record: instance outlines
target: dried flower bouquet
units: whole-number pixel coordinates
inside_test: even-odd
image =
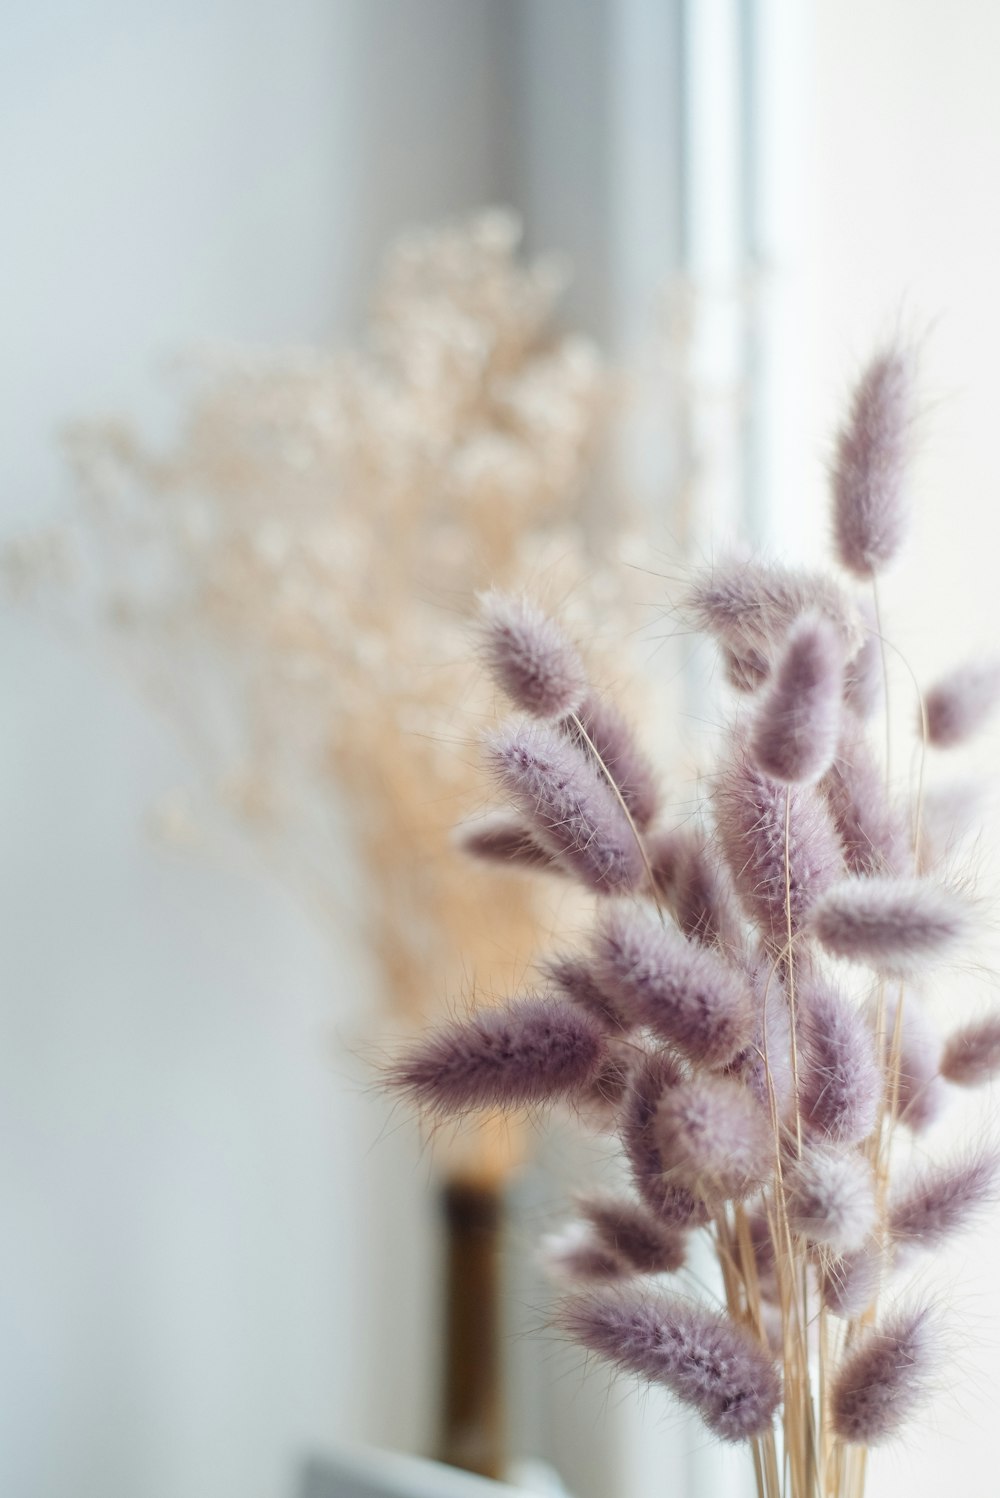
[[[1000,1017],[985,1018],[939,1041],[921,1001],[921,976],[967,944],[977,915],[965,881],[956,878],[947,812],[921,792],[898,799],[879,750],[886,677],[876,578],[898,553],[907,525],[906,470],[914,397],[911,354],[893,346],[865,369],[838,440],[832,474],[834,551],[844,579],[753,561],[721,564],[693,577],[683,609],[717,643],[738,705],[699,820],[671,826],[652,770],[623,716],[594,688],[570,635],[526,598],[493,592],[481,604],[481,658],[515,715],[485,738],[486,762],[507,807],[469,849],[478,856],[576,880],[598,898],[589,941],[544,963],[532,991],[429,1032],[393,1063],[389,1081],[433,1118],[567,1103],[617,1140],[629,1185],[579,1199],[576,1221],[548,1247],[564,1289],[556,1321],[573,1340],[625,1373],[667,1388],[725,1442],[748,1442],[761,1496],[862,1495],[868,1448],[895,1436],[923,1399],[939,1341],[934,1305],[897,1295],[897,1281],[915,1257],[965,1227],[996,1190],[999,1156],[986,1145],[920,1169],[898,1145],[934,1120],[950,1090],[978,1085],[1000,1071]],[[958,746],[983,724],[1000,691],[993,665],[963,666],[923,695],[917,719],[921,773],[926,746]],[[709,1236],[724,1290],[716,1307],[671,1286],[697,1232]]]

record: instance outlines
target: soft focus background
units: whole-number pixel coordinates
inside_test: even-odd
[[[0,68],[5,386],[0,411],[0,516],[5,540],[59,517],[76,501],[56,430],[68,420],[115,410],[167,431],[172,400],[163,362],[196,344],[317,345],[356,338],[380,254],[402,227],[504,203],[523,216],[528,251],[564,251],[576,272],[559,314],[653,391],[622,430],[601,482],[636,499],[662,552],[678,537],[700,555],[736,531],[796,556],[821,548],[825,446],[853,371],[875,341],[899,328],[924,335],[925,440],[918,467],[919,524],[908,562],[887,591],[890,630],[925,677],[995,635],[1000,219],[1000,11],[971,0],[339,0],[37,3],[7,16]],[[237,834],[200,857],[149,838],[149,808],[189,773],[177,736],[93,643],[70,637],[37,612],[10,604],[0,645],[6,718],[1,753],[4,986],[0,1059],[0,1491],[15,1498],[293,1498],[305,1460],[347,1441],[425,1452],[434,1446],[438,1228],[432,1166],[413,1129],[387,1113],[369,1083],[378,980],[360,931],[331,941]],[[737,1491],[698,1436],[657,1410],[590,1386],[516,1337],[515,1454],[555,1462],[578,1497]],[[988,1393],[1000,1376],[1000,1301],[993,1243],[985,1236],[950,1265],[961,1359],[926,1428],[876,1462],[875,1492],[923,1498],[960,1479],[968,1493],[989,1491],[996,1462]],[[510,1313],[520,1327],[540,1319],[531,1291]],[[348,906],[357,883],[346,851],[339,874]]]

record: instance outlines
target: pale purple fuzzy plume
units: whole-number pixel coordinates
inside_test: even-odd
[[[781,1399],[781,1381],[773,1360],[757,1339],[745,1328],[724,1317],[675,1297],[655,1297],[630,1289],[611,1288],[584,1292],[566,1300],[558,1322],[574,1341],[615,1365],[618,1369],[669,1389],[679,1400],[695,1409],[713,1433],[723,1440],[736,1442],[762,1435],[769,1430]]]
[[[686,1253],[686,1236],[681,1230],[671,1228],[648,1211],[641,1203],[610,1194],[596,1194],[582,1197],[576,1202],[581,1216],[587,1222],[601,1245],[620,1259],[631,1273],[644,1274],[674,1272],[684,1265]]]
[[[799,1099],[801,1118],[815,1133],[842,1143],[856,1143],[868,1137],[875,1126],[884,1087],[874,1033],[864,1014],[847,1002],[839,992],[819,980],[804,983],[799,989],[798,1042]]]
[[[933,1248],[970,1224],[984,1207],[996,1201],[1000,1166],[996,1151],[981,1150],[965,1160],[923,1167],[888,1204],[888,1229],[894,1243]]]
[[[743,975],[716,953],[692,942],[676,930],[661,925],[645,912],[620,905],[610,908],[597,929],[594,944],[595,979],[624,1016],[648,1028],[693,1061],[710,1066],[724,1066],[748,1043],[753,1019],[749,987]]]
[[[992,659],[969,662],[955,669],[925,692],[920,728],[924,730],[927,742],[935,747],[948,748],[964,744],[982,728],[994,712],[1000,699],[1000,660]]]
[[[637,828],[643,832],[653,820],[658,807],[658,788],[655,774],[647,759],[638,746],[631,728],[614,703],[602,696],[589,692],[577,710],[576,719],[567,717],[562,726],[571,738],[597,757],[615,784]]]
[[[682,1229],[704,1223],[710,1214],[704,1201],[667,1175],[657,1139],[656,1126],[659,1103],[665,1092],[681,1083],[682,1074],[678,1064],[667,1051],[657,1051],[647,1055],[636,1066],[631,1076],[621,1115],[621,1140],[637,1188],[643,1200],[657,1216],[669,1225]]]
[[[686,1080],[665,1091],[658,1102],[653,1133],[666,1175],[715,1207],[729,1200],[742,1200],[763,1186],[776,1168],[774,1138],[768,1113],[747,1088],[732,1078],[706,1075]]]
[[[509,1108],[549,1102],[581,1092],[592,1081],[605,1053],[604,1036],[599,1026],[581,1010],[551,998],[538,997],[502,1007],[484,1007],[464,1022],[453,1022],[439,1027],[415,1044],[388,1069],[387,1082],[430,1113],[453,1114],[482,1108]]]
[[[884,673],[881,641],[878,633],[874,608],[866,598],[859,602],[859,612],[867,629],[862,645],[846,668],[844,682],[844,703],[861,722],[869,721],[884,703]]]
[[[457,831],[457,841],[462,850],[471,856],[484,862],[514,867],[562,872],[558,863],[523,824],[512,818],[499,814],[467,825]]]
[[[805,611],[816,610],[833,624],[844,642],[845,658],[850,660],[862,644],[863,634],[858,611],[829,577],[751,559],[731,558],[699,573],[681,608],[696,628],[712,636],[724,650],[729,681],[740,690],[754,690],[769,677],[776,655],[792,625]]]
[[[787,902],[792,934],[799,933],[816,901],[843,873],[843,861],[837,836],[825,803],[813,787],[779,785],[756,768],[739,744],[720,774],[713,791],[718,836],[732,879],[745,908],[771,946],[783,947],[788,935]],[[786,808],[787,812],[787,861],[786,856]]]
[[[843,644],[834,626],[819,613],[810,613],[795,622],[781,648],[772,675],[762,695],[754,717],[749,749],[756,766],[766,775],[783,783],[812,783],[829,768],[837,748],[841,722],[845,659]]]
[[[725,951],[734,949],[740,941],[739,913],[735,904],[735,895],[726,873],[709,847],[704,833],[696,827],[681,827],[659,832],[648,839],[647,848],[656,888],[686,936],[703,944],[716,946]]]
[[[837,1372],[832,1385],[830,1405],[833,1430],[840,1439],[849,1444],[874,1446],[897,1435],[908,1419],[918,1410],[929,1390],[934,1365],[939,1349],[939,1338],[927,1307],[899,1310],[886,1317],[880,1325],[866,1332]]]
[[[600,986],[595,979],[592,961],[580,956],[561,955],[541,963],[541,971],[557,993],[585,1012],[610,1034],[623,1034],[628,1032],[635,1023],[632,1017],[626,1015],[605,989]]]
[[[639,886],[647,876],[642,853],[629,822],[611,786],[591,758],[549,724],[524,722],[512,724],[488,736],[486,741],[488,760],[496,778],[530,826],[538,841],[594,892],[623,892]]]
[[[793,1116],[795,1103],[791,1057],[791,1033],[787,995],[771,963],[750,977],[757,1006],[754,1029],[750,1044],[726,1069],[726,1075],[738,1078],[769,1114],[773,1107],[780,1122],[787,1122]]]
[[[907,990],[903,997],[901,1014],[898,996],[892,993],[883,1001],[883,1032],[877,1037],[887,1070],[886,1092],[888,1101],[895,1100],[895,1115],[914,1133],[922,1132],[938,1119],[946,1100],[946,1090],[940,1074],[942,1042],[916,993]],[[878,1016],[878,1007],[874,998],[868,1005],[868,1015],[874,1029]],[[895,1079],[892,1073],[895,1059]]]
[[[891,801],[887,792],[884,772],[876,763],[862,734],[849,731],[842,739],[836,756],[821,783],[821,788],[838,834],[848,872],[860,876],[879,874],[904,875],[912,871],[914,861],[908,820],[904,812]]]
[[[576,1222],[543,1238],[541,1246],[541,1262],[556,1281],[584,1284],[615,1282],[628,1277],[628,1271],[622,1260],[611,1250],[602,1244],[586,1223]]]
[[[812,1141],[807,1143],[801,1154],[786,1165],[783,1176],[786,1209],[791,1228],[811,1243],[827,1246],[836,1254],[846,1254],[860,1249],[872,1234],[876,1221],[875,1183],[871,1163],[858,1151]]]
[[[818,1289],[822,1304],[831,1314],[847,1320],[854,1320],[864,1315],[878,1294],[884,1271],[884,1259],[875,1240],[852,1252],[839,1256],[823,1255],[818,1268]]]
[[[587,689],[586,674],[578,652],[558,625],[525,596],[492,591],[479,598],[481,646],[486,665],[495,682],[519,709],[534,717],[556,719],[576,710]]]
[[[815,903],[810,920],[810,931],[831,954],[892,974],[906,974],[951,954],[970,930],[969,908],[955,891],[925,879],[874,876],[845,879],[830,889]]]
[[[832,471],[834,544],[840,564],[860,579],[872,578],[894,559],[904,539],[910,514],[905,491],[907,461],[913,417],[914,358],[909,351],[893,346],[871,360],[855,386],[849,416],[838,436]]]
[[[1000,1073],[1000,1015],[992,1015],[963,1027],[949,1036],[943,1050],[940,1066],[941,1075],[949,1081],[960,1086],[977,1086],[985,1083]]]

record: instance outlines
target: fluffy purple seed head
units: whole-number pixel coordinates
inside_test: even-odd
[[[729,681],[740,690],[753,691],[769,677],[778,651],[794,623],[808,610],[816,610],[834,626],[843,641],[846,658],[851,659],[862,643],[863,634],[857,610],[829,577],[750,559],[731,558],[698,574],[681,609],[696,627],[711,635],[724,650]]]
[[[628,1277],[629,1271],[621,1259],[610,1249],[601,1243],[586,1223],[572,1223],[558,1232],[547,1235],[542,1241],[541,1256],[543,1265],[557,1281],[584,1284],[616,1282]]]
[[[781,948],[788,939],[787,897],[793,935],[799,932],[814,904],[844,870],[837,836],[824,801],[812,787],[779,785],[756,768],[738,745],[716,782],[713,794],[719,840],[733,881],[748,915],[757,923],[763,940],[773,948]],[[787,885],[786,880],[786,812],[787,816]]]
[[[587,1089],[605,1054],[601,1028],[581,1010],[551,998],[531,998],[503,1007],[482,1009],[463,1022],[454,1022],[437,1028],[409,1049],[389,1070],[388,1083],[431,1113],[452,1114],[491,1107],[508,1108],[549,1102]]]
[[[857,732],[848,732],[842,739],[836,756],[820,785],[838,834],[848,872],[860,876],[879,874],[905,875],[913,870],[913,855],[906,815],[890,801],[886,791],[884,772],[878,767],[863,736]]]
[[[905,471],[912,422],[914,363],[911,353],[892,347],[871,360],[854,389],[849,417],[838,435],[832,472],[834,544],[840,564],[861,579],[871,578],[894,559],[903,541],[909,517],[905,493]]]
[[[944,1105],[946,1091],[940,1075],[942,1047],[940,1037],[931,1022],[921,1001],[915,993],[907,991],[903,998],[902,1012],[897,1025],[899,997],[891,993],[885,1000],[883,1010],[883,1032],[876,1040],[889,1068],[892,1064],[894,1039],[897,1043],[895,1085],[891,1073],[886,1082],[887,1098],[895,1097],[895,1110],[899,1120],[915,1133],[921,1132],[937,1119]],[[874,1030],[878,1016],[878,1006],[874,999],[868,1004],[868,1017]]]
[[[983,1207],[996,1200],[1000,1163],[996,1151],[980,1151],[967,1159],[923,1168],[889,1204],[888,1225],[891,1238],[896,1243],[932,1248],[966,1227]]]
[[[562,725],[571,738],[592,755],[594,751],[617,787],[637,828],[644,832],[657,812],[658,796],[656,777],[648,761],[638,746],[630,726],[614,704],[608,699],[591,692],[587,694],[577,711],[578,723],[572,718],[566,719]],[[580,731],[581,723],[586,737]]]
[[[849,1004],[837,991],[820,981],[807,982],[799,992],[798,1047],[799,1100],[802,1119],[818,1134],[842,1143],[857,1143],[868,1137],[875,1126],[884,1087],[874,1034],[864,1015]]]
[[[970,925],[968,908],[954,891],[924,879],[875,876],[842,880],[818,899],[811,913],[810,929],[829,953],[892,974],[907,974],[951,953],[967,933]]]
[[[946,748],[963,744],[984,726],[1000,701],[1000,660],[994,659],[971,661],[954,670],[927,691],[924,698],[924,712],[920,727],[926,721],[926,741],[935,747]]]
[[[519,709],[535,717],[556,719],[576,710],[586,690],[586,673],[578,653],[559,626],[526,597],[491,590],[479,599],[482,651],[488,668],[495,682]]]
[[[745,1198],[761,1187],[774,1172],[775,1146],[770,1120],[763,1107],[744,1086],[730,1077],[698,1076],[668,1089],[659,1100],[654,1128],[660,1158],[669,1176],[712,1205]]]
[[[589,1224],[599,1243],[622,1260],[630,1273],[645,1274],[673,1272],[679,1269],[685,1261],[686,1241],[684,1233],[665,1224],[641,1204],[623,1197],[606,1194],[596,1194],[580,1198],[577,1204],[582,1218]]]
[[[730,883],[714,852],[710,850],[704,835],[698,828],[681,827],[660,832],[649,839],[647,848],[656,888],[669,907],[682,932],[693,940],[729,952],[738,946],[740,936],[739,915]]]
[[[839,1438],[850,1444],[874,1446],[895,1436],[924,1400],[939,1340],[928,1309],[922,1308],[898,1310],[866,1333],[836,1373],[831,1392],[832,1427]]]
[[[821,1302],[828,1311],[841,1318],[851,1320],[859,1318],[868,1310],[878,1293],[884,1269],[884,1259],[873,1239],[856,1251],[837,1257],[823,1256],[818,1268],[818,1285]]]
[[[846,668],[844,682],[844,703],[861,722],[868,722],[882,705],[884,698],[884,679],[881,642],[878,634],[874,608],[866,598],[859,602],[859,612],[867,629],[863,644]]]
[[[872,1234],[876,1220],[875,1181],[870,1163],[860,1152],[814,1141],[807,1144],[802,1153],[785,1167],[783,1179],[788,1220],[793,1229],[811,1243],[827,1246],[839,1255],[859,1250]]]
[[[709,1216],[705,1202],[667,1174],[657,1141],[656,1122],[660,1100],[666,1091],[680,1083],[682,1075],[679,1065],[667,1051],[656,1051],[645,1056],[632,1072],[621,1116],[621,1139],[636,1186],[643,1200],[655,1215],[669,1225],[681,1229],[703,1224]]]
[[[749,748],[755,764],[765,775],[784,783],[812,783],[826,771],[835,755],[840,727],[844,671],[844,648],[836,628],[820,614],[810,613],[797,620],[789,631],[755,715]]]
[[[791,1059],[791,1033],[787,995],[772,965],[768,963],[749,973],[755,1004],[755,1020],[751,1042],[726,1070],[726,1074],[738,1078],[770,1115],[773,1106],[780,1121],[787,1122],[794,1112],[794,1092]]]
[[[574,1341],[615,1365],[618,1369],[669,1389],[679,1400],[695,1409],[712,1432],[724,1441],[742,1441],[768,1432],[781,1398],[780,1377],[770,1355],[747,1329],[722,1316],[675,1297],[653,1297],[629,1288],[609,1288],[584,1292],[567,1300],[558,1322]]]
[[[615,793],[591,758],[549,724],[521,722],[504,728],[487,738],[487,753],[493,773],[531,828],[539,843],[595,892],[622,892],[639,886],[645,878],[645,867],[639,846]]]
[[[750,990],[742,974],[714,952],[689,941],[677,931],[659,925],[644,912],[622,905],[611,908],[598,927],[594,947],[596,981],[625,1016],[648,1028],[693,1061],[709,1066],[725,1066],[747,1043],[753,1026]]]
[[[620,1035],[629,1031],[633,1023],[595,979],[592,962],[580,956],[562,955],[546,961],[542,965],[542,971],[551,986],[563,997],[586,1013],[608,1033]]]
[[[968,1025],[953,1033],[945,1044],[940,1067],[941,1075],[951,1082],[961,1086],[977,1086],[990,1080],[1000,1072],[1000,1015],[992,1015]]]
[[[528,828],[514,818],[499,814],[467,825],[459,829],[457,839],[462,850],[471,856],[484,862],[520,868],[540,869],[561,873],[559,865],[549,852],[539,843]]]

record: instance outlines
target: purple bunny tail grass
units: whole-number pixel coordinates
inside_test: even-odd
[[[633,1020],[626,1016],[606,991],[598,985],[593,972],[593,963],[583,957],[564,955],[542,962],[541,970],[551,986],[563,997],[586,1013],[608,1033],[620,1035],[628,1032],[633,1026]]]
[[[698,574],[681,608],[696,628],[712,636],[723,650],[729,682],[739,690],[753,691],[769,677],[778,651],[794,622],[804,613],[815,609],[833,625],[843,641],[846,659],[851,659],[863,643],[863,632],[857,610],[843,592],[829,577],[751,559],[731,558]]]
[[[862,733],[848,732],[842,740],[837,755],[820,784],[840,841],[847,870],[857,876],[884,874],[904,875],[913,871],[913,856],[907,817],[890,802],[886,789],[884,773],[876,763]]]
[[[744,1086],[732,1078],[707,1075],[693,1078],[665,1091],[659,1101],[653,1130],[661,1161],[668,1176],[713,1206],[747,1197],[766,1183],[775,1168],[775,1143],[770,1121],[763,1107]]]
[[[959,780],[929,787],[924,795],[921,810],[919,848],[919,865],[922,870],[937,870],[947,868],[963,844],[982,830],[985,793],[983,784],[974,780]]]
[[[674,1272],[684,1265],[686,1254],[686,1236],[681,1230],[671,1228],[655,1217],[640,1203],[608,1194],[583,1196],[577,1203],[581,1216],[590,1226],[600,1244],[622,1261],[631,1273],[644,1274]]]
[[[776,974],[769,977],[763,973],[751,979],[758,1003],[752,1042],[726,1070],[726,1075],[739,1079],[770,1117],[773,1109],[780,1123],[788,1123],[794,1115],[795,1099],[791,1051],[791,1033],[787,995]]]
[[[952,953],[970,929],[969,906],[952,890],[924,879],[876,876],[845,879],[823,894],[811,910],[810,931],[831,954],[892,974],[907,974]]]
[[[906,991],[901,1016],[897,1024],[899,1002],[896,995],[888,995],[883,1006],[883,1030],[877,1041],[887,1067],[892,1065],[894,1040],[897,1041],[896,1076],[888,1075],[886,1082],[886,1096],[891,1103],[894,1097],[896,1117],[914,1133],[922,1132],[939,1117],[946,1100],[946,1091],[940,1073],[942,1042],[916,993]],[[868,1016],[874,1028],[878,1017],[878,1007],[874,999],[868,1004]]]
[[[700,943],[728,951],[737,948],[740,937],[739,913],[735,907],[734,894],[725,873],[709,849],[705,836],[698,828],[676,828],[654,835],[647,844],[654,882],[684,935]]]
[[[555,1233],[546,1235],[541,1244],[541,1262],[555,1280],[577,1284],[612,1283],[627,1278],[630,1272],[621,1258],[601,1242],[585,1223],[572,1223]]]
[[[656,924],[646,913],[618,905],[609,910],[599,926],[594,943],[595,979],[624,1015],[666,1040],[692,1061],[709,1066],[724,1066],[745,1046],[751,1034],[753,1018],[749,988],[743,976],[716,953],[696,945],[675,930]]]
[[[981,1150],[965,1160],[923,1168],[889,1204],[888,1225],[890,1236],[895,1243],[932,1248],[967,1226],[984,1207],[996,1201],[1000,1174],[1000,1160],[995,1150]]]
[[[939,1350],[939,1336],[926,1306],[896,1311],[864,1334],[838,1370],[833,1381],[830,1403],[833,1431],[845,1443],[873,1446],[894,1437],[920,1406],[928,1392],[933,1365]]]
[[[658,805],[658,788],[654,771],[637,744],[632,729],[612,701],[589,692],[573,717],[566,718],[562,725],[572,739],[590,755],[595,754],[617,788],[637,829],[644,832],[655,816]]]
[[[977,1086],[987,1082],[1000,1073],[1000,1015],[992,1015],[963,1027],[949,1036],[943,1050],[940,1067],[941,1075],[949,1081],[960,1086]]]
[[[615,793],[591,759],[554,728],[542,723],[517,723],[490,735],[487,740],[487,752],[494,775],[528,822],[540,843],[591,889],[597,892],[623,892],[640,886],[647,876],[643,853]]]
[[[841,722],[844,673],[844,649],[835,627],[821,615],[811,612],[795,622],[782,646],[774,671],[756,711],[749,750],[756,765],[765,775],[783,783],[813,783],[829,768],[836,751]]]
[[[838,436],[832,472],[834,546],[840,563],[849,571],[861,579],[871,578],[893,561],[903,541],[909,517],[905,493],[906,466],[913,415],[914,358],[909,351],[892,347],[870,360],[854,390],[849,416]]]
[[[458,829],[457,840],[462,851],[481,861],[513,867],[545,870],[558,873],[563,872],[558,863],[523,824],[512,818],[501,815],[496,815]]]
[[[500,1008],[484,1008],[465,1021],[447,1024],[429,1033],[388,1069],[388,1084],[431,1113],[452,1114],[483,1108],[509,1108],[549,1102],[583,1091],[595,1076],[604,1054],[604,1037],[598,1025],[579,1009],[550,998],[531,998]]]
[[[859,1250],[875,1229],[877,1213],[874,1176],[870,1162],[858,1151],[811,1141],[799,1156],[786,1165],[783,1176],[786,1209],[790,1226],[810,1243],[827,1246],[837,1255]]]
[[[679,1065],[667,1051],[656,1051],[647,1055],[633,1070],[621,1114],[621,1140],[639,1194],[654,1214],[669,1225],[681,1229],[704,1224],[709,1215],[706,1203],[692,1192],[667,1176],[656,1137],[657,1108],[664,1093],[680,1083],[682,1075]]]
[[[653,1297],[629,1288],[606,1288],[583,1292],[568,1299],[560,1311],[559,1325],[575,1342],[615,1365],[621,1371],[667,1388],[682,1402],[694,1408],[711,1431],[723,1441],[736,1442],[760,1436],[770,1429],[782,1395],[779,1373],[768,1352],[749,1331],[732,1320],[675,1297]]]
[[[614,1036],[608,1036],[605,1053],[589,1084],[572,1099],[582,1121],[600,1130],[617,1130],[620,1112],[628,1095],[628,1090],[635,1065],[634,1047],[629,1043],[616,1040]]]
[[[884,701],[884,678],[882,650],[874,607],[869,599],[863,597],[857,605],[867,630],[863,643],[855,656],[846,666],[844,681],[844,704],[860,722],[868,722],[881,707]]]
[[[493,590],[480,597],[480,629],[482,654],[494,681],[519,709],[533,717],[557,719],[577,709],[588,686],[580,655],[558,625],[526,597]]]
[[[885,1267],[885,1260],[875,1240],[850,1253],[838,1256],[823,1255],[818,1270],[818,1286],[821,1303],[831,1314],[846,1320],[854,1320],[863,1316],[878,1295]]]
[[[1000,660],[992,659],[969,662],[957,668],[935,684],[925,693],[919,729],[925,730],[927,742],[935,747],[948,748],[964,744],[984,726],[1000,702]]]
[[[810,982],[799,987],[798,1052],[799,1101],[802,1120],[818,1134],[842,1143],[857,1143],[868,1137],[875,1127],[884,1088],[874,1034],[864,1015],[847,1003],[839,993],[821,982]]]
[[[800,931],[814,903],[844,871],[837,835],[825,804],[812,787],[779,785],[757,769],[738,744],[715,784],[713,795],[719,841],[731,876],[748,915],[757,923],[762,937],[772,948],[785,946],[788,933],[787,897],[793,935]],[[786,826],[787,830],[787,883],[786,878]]]

